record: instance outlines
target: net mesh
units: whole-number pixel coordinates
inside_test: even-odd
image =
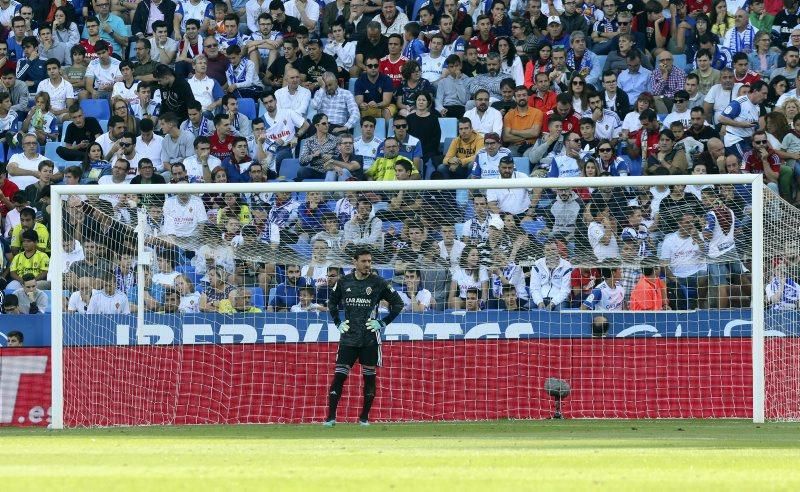
[[[73,195],[63,202],[64,282],[64,422],[69,426],[322,421],[340,334],[327,316],[327,299],[332,286],[352,269],[352,251],[364,248],[372,253],[374,273],[391,284],[404,300],[405,310],[384,332],[374,420],[448,420],[551,417],[559,399],[565,416],[594,418],[747,417],[753,415],[750,322],[751,199],[748,185],[607,188],[365,192],[292,192],[289,184],[286,192],[241,194],[233,191],[207,195]],[[792,337],[771,337],[767,342],[767,413],[770,418],[797,418],[797,345]],[[767,282],[779,264],[796,279],[799,212],[765,190]],[[766,312],[768,333],[786,332],[794,319],[799,295]],[[353,370],[338,412],[341,419],[355,418],[360,408],[362,376]],[[544,385],[549,378],[568,388],[568,397]]]

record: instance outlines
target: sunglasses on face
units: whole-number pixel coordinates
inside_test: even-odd
[[[409,126],[406,124],[397,124],[393,126],[395,127],[393,128],[400,129],[405,129]]]
[[[675,99],[674,102],[677,103],[683,103],[687,101],[684,99]]]
[[[369,68],[378,68],[379,65],[377,64],[367,64],[366,67]]]
[[[767,140],[760,140],[758,141],[757,141],[752,142],[756,145],[765,145],[767,144]]]
[[[584,83],[580,81],[574,81],[573,80],[572,85],[580,85],[580,86],[584,85]]]
[[[600,152],[612,152],[612,149],[610,148],[601,148],[597,150]]]

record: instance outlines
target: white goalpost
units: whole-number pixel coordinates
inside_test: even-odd
[[[796,321],[800,299],[789,296],[790,287],[800,283],[800,213],[763,186],[761,175],[695,175],[687,176],[410,181],[51,186],[51,325],[52,427],[322,422],[339,336],[324,306],[334,279],[351,271],[354,246],[370,247],[376,273],[405,295],[407,309],[382,333],[385,366],[379,370],[374,418],[385,421],[474,420],[552,417],[555,397],[567,418],[750,418],[754,421],[800,418],[796,361],[800,358]],[[341,401],[340,416],[351,419],[359,406],[361,376],[353,369]],[[639,295],[661,300],[661,309],[640,309]],[[557,267],[564,267],[563,300],[554,289]],[[718,256],[715,247],[719,234],[736,244]],[[510,213],[514,200],[531,201],[528,211]],[[692,261],[702,262],[702,269],[682,275]],[[555,380],[564,396],[553,396]]]

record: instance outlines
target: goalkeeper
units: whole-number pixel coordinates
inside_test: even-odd
[[[328,302],[329,312],[341,335],[337,356],[334,377],[330,388],[328,401],[329,409],[324,426],[335,426],[337,407],[342,394],[344,384],[355,361],[359,359],[364,379],[364,401],[359,420],[360,425],[368,425],[368,416],[375,396],[376,386],[376,367],[381,365],[381,330],[399,315],[404,305],[400,296],[390,284],[372,271],[372,256],[368,249],[357,249],[353,255],[354,271],[340,278],[331,290]],[[377,319],[377,308],[381,300],[388,301],[390,308],[389,314],[382,319]],[[344,304],[344,322],[339,317],[339,306]]]

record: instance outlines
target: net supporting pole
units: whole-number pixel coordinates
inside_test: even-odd
[[[763,423],[765,419],[765,373],[764,334],[765,330],[764,301],[764,188],[760,174],[752,183],[752,288],[751,301],[752,327],[753,413],[753,423]]]
[[[137,215],[137,287],[137,330],[141,330],[144,326],[145,310],[145,304],[144,300],[145,296],[145,276],[144,267],[145,263],[149,264],[149,261],[146,261],[145,243],[146,209],[142,207]]]
[[[51,427],[55,429],[63,429],[64,425],[63,414],[63,402],[64,398],[63,383],[63,274],[61,270],[63,249],[63,218],[63,201],[58,186],[52,186],[51,191],[51,270],[56,272],[51,277],[51,388]]]

